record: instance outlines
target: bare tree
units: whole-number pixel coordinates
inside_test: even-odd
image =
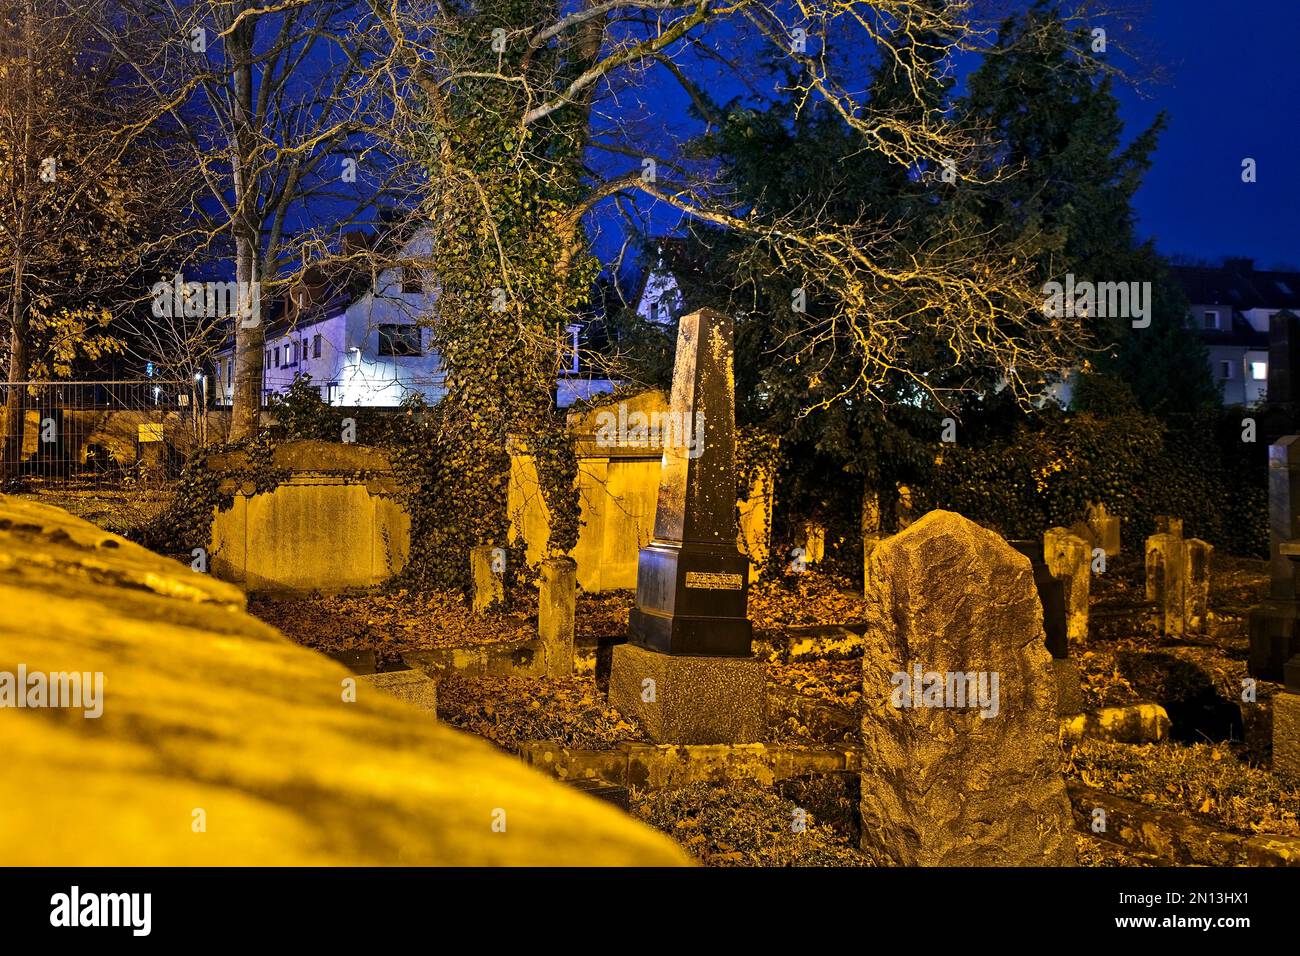
[[[112,49],[95,41],[113,18],[106,4],[91,0],[79,4],[27,0],[0,4],[0,266],[4,322],[8,326],[5,416],[5,468],[16,469],[20,455],[22,383],[32,376],[67,376],[79,360],[95,361],[123,346],[111,325],[133,307],[128,289],[160,244],[158,226],[178,177],[169,173],[166,158],[155,139],[157,129],[139,127],[130,120],[141,104],[122,76],[147,40],[127,22],[113,23],[118,38]]]
[[[365,31],[355,4],[338,0],[272,3],[238,0],[127,0],[139,15],[152,18],[169,41],[155,57],[138,65],[138,80],[152,84],[155,107],[145,123],[166,117],[177,126],[204,188],[194,204],[208,213],[210,233],[190,251],[189,263],[229,252],[241,304],[237,315],[221,317],[234,326],[235,350],[231,439],[239,439],[257,431],[262,400],[265,329],[261,316],[275,291],[290,287],[310,264],[336,250],[339,229],[375,206],[383,167],[355,95],[365,72],[358,37]]]

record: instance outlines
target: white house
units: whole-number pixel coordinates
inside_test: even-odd
[[[1282,310],[1300,314],[1300,273],[1254,270],[1253,260],[1228,258],[1222,267],[1174,266],[1173,273],[1183,287],[1190,304],[1187,319],[1188,326],[1197,330],[1206,347],[1211,370],[1216,382],[1222,385],[1224,404],[1255,405],[1267,398],[1270,320]]]
[[[318,270],[309,272],[290,292],[282,308],[273,310],[266,332],[263,372],[263,396],[284,393],[299,375],[308,375],[328,404],[347,406],[396,406],[414,392],[433,403],[444,393],[440,358],[430,346],[430,330],[416,323],[429,315],[434,300],[418,267],[397,265],[383,270],[357,294],[357,271],[327,275]],[[220,404],[230,404],[233,391],[234,342],[231,338],[216,355],[216,393]],[[428,239],[418,235],[403,242],[393,260],[400,262],[428,255]]]
[[[282,302],[263,305],[263,316],[270,312],[266,334],[263,370],[263,398],[285,393],[299,375],[308,375],[329,405],[394,407],[415,392],[432,404],[445,394],[440,357],[432,347],[429,321],[436,299],[433,280],[413,266],[395,265],[378,273],[373,284],[357,270],[310,271]],[[596,315],[587,321],[569,325],[561,342],[556,387],[558,408],[614,389],[619,383],[608,378],[598,358],[605,327]],[[680,317],[684,302],[675,277],[660,264],[646,272],[633,302],[641,318],[668,325]],[[217,405],[230,405],[233,396],[234,342],[230,337],[215,356],[215,393]],[[415,262],[429,255],[429,237],[418,233],[384,254],[389,262]],[[365,241],[356,234],[344,238],[351,246]]]

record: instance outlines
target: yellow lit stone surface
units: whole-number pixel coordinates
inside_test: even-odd
[[[50,507],[0,495],[0,671],[103,671],[104,715],[88,720],[80,710],[0,708],[0,865],[571,865],[685,864],[687,858],[673,842],[608,806],[575,792],[370,687],[358,685],[356,703],[343,701],[344,667],[292,643],[245,612],[242,592]],[[492,831],[496,811],[505,810],[505,833]],[[195,810],[203,810],[206,831],[194,832]]]

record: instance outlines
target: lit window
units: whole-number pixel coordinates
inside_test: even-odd
[[[578,374],[580,370],[580,340],[581,326],[576,324],[566,326],[567,335],[561,336],[559,351],[559,371],[571,374]]]
[[[1267,379],[1267,362],[1261,361],[1255,361],[1250,363],[1251,373],[1252,379],[1259,381]]]

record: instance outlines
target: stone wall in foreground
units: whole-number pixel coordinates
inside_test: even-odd
[[[240,590],[113,536],[58,509],[0,495],[0,673],[100,672],[103,676],[103,713],[95,720],[78,708],[0,708],[0,865],[657,865],[686,863],[686,857],[667,837],[502,755],[485,743],[434,723],[427,715],[362,684],[353,703],[343,702],[347,672],[341,665],[296,645],[246,613]]]

